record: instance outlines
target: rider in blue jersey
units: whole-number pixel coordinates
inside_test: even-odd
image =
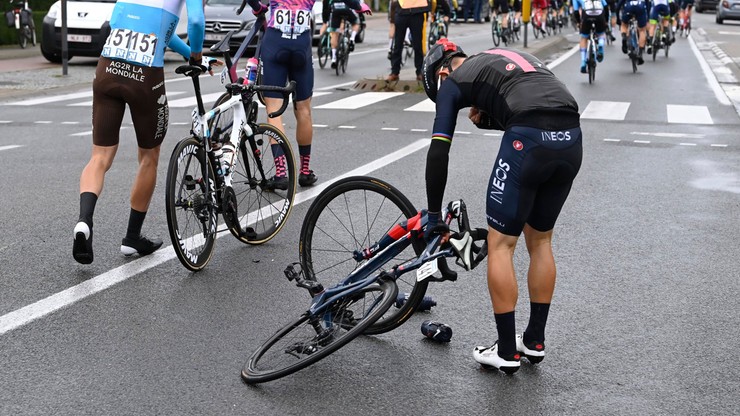
[[[575,14],[576,20],[580,22],[580,43],[579,43],[581,55],[581,73],[587,73],[586,61],[587,59],[587,43],[593,29],[598,39],[597,59],[600,63],[603,59],[604,55],[605,34],[607,26],[606,17],[606,12],[608,8],[606,0],[574,0],[573,6],[573,10]]]
[[[149,206],[156,182],[158,160],[161,144],[166,134],[169,114],[165,92],[163,67],[165,50],[168,46],[196,65],[201,63],[204,32],[203,0],[117,0],[110,22],[111,31],[99,59],[93,84],[93,144],[91,157],[80,176],[80,216],[73,232],[73,256],[78,263],[87,264],[93,262],[93,214],[98,197],[102,191],[106,172],[111,166],[118,149],[120,129],[126,106],[128,105],[137,139],[139,167],[131,190],[129,219],[126,235],[122,240],[121,251],[125,256],[150,254],[162,246],[162,240],[141,236],[141,228]],[[187,6],[189,46],[176,35],[175,31],[183,5]]]
[[[638,46],[639,46],[637,59],[637,63],[641,65],[644,63],[643,54],[645,48],[647,36],[646,35],[646,29],[648,18],[646,0],[619,0],[616,10],[623,10],[621,20],[622,52],[628,54],[627,39],[628,24],[631,18],[635,18],[638,30]]]

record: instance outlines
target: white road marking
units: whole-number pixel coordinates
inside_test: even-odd
[[[630,103],[626,102],[598,101],[591,101],[584,110],[581,115],[581,119],[592,119],[613,120],[617,120],[621,121],[625,119]]]
[[[385,128],[381,128],[381,130],[388,131],[395,131],[399,130],[399,128],[387,127],[383,127]]]
[[[724,105],[731,105],[731,102],[717,80],[714,74],[698,48],[692,36],[691,35],[688,39],[690,47],[701,67],[705,77],[717,100]]]
[[[697,146],[697,144],[695,143],[679,143],[680,146]]]
[[[76,125],[81,123],[77,121],[76,121],[65,121],[60,124],[65,125]]]
[[[576,45],[567,52],[547,65],[547,68],[551,70],[553,69],[573,55],[579,51],[579,47],[580,46]]]
[[[35,121],[34,124],[50,124],[53,122],[51,121]]]
[[[9,120],[0,120],[0,124],[9,124],[13,122]]]
[[[316,107],[313,109],[331,109],[352,110],[364,107],[370,105],[404,94],[403,92],[367,92],[345,98]]]
[[[710,144],[710,147],[722,147],[724,148],[729,146],[726,144]]]
[[[647,144],[651,143],[650,141],[638,140],[634,140],[634,143]]]
[[[404,109],[404,111],[419,112],[436,112],[436,104],[428,98],[423,101],[413,106]]]
[[[0,146],[0,151],[9,150],[11,149],[23,147],[22,145],[7,145],[5,146]]]
[[[176,258],[173,247],[169,245],[148,256],[137,259],[64,290],[21,308],[0,316],[0,335],[4,334],[50,314],[111,287],[156,266]],[[416,152],[428,146],[430,140],[420,139],[394,152],[302,192],[296,194],[293,205],[298,205],[315,197],[334,182],[349,176],[366,175]],[[219,233],[216,238],[222,237],[228,233]],[[253,216],[258,213],[254,212],[249,214]]]
[[[740,32],[734,32],[724,31],[720,31],[717,33],[724,35],[736,35],[740,36]]]
[[[484,133],[484,136],[488,136],[499,137],[503,135],[502,133]]]
[[[678,138],[703,138],[706,136],[703,134],[679,133],[661,132],[631,132],[630,135],[641,135],[661,137]]]
[[[328,127],[328,125],[322,124],[313,124],[312,126],[315,128],[324,128]]]
[[[61,101],[72,100],[82,98],[88,98],[92,97],[92,90],[68,94],[45,97],[34,99],[12,102],[4,105],[30,106],[52,103]]]
[[[426,132],[429,130],[427,129],[410,129],[411,132]]]
[[[668,123],[702,124],[714,124],[708,109],[706,106],[674,105],[669,104],[667,107],[667,119]]]
[[[355,126],[351,126],[341,125],[337,127],[340,129],[354,129],[357,127]]]
[[[611,139],[608,138],[604,139],[604,141],[611,142],[621,142],[621,140],[619,139]]]

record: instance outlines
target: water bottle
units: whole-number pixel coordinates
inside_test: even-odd
[[[452,335],[452,329],[448,326],[439,322],[433,321],[424,321],[421,326],[421,331],[424,336],[430,339],[440,342],[450,342]]]
[[[229,142],[224,144],[220,150],[222,152],[221,165],[223,175],[228,175],[229,171],[230,172],[234,157],[234,153],[235,147]]]
[[[224,173],[223,167],[224,163],[223,152],[221,148],[218,148],[213,150],[213,154],[215,159],[217,163],[216,164],[217,171],[216,173],[218,177],[223,176],[225,172]]]
[[[433,300],[432,296],[424,296],[416,311],[429,311],[432,307],[437,305],[437,302]],[[401,308],[405,304],[409,297],[411,293],[399,293],[395,302],[395,308]]]
[[[244,83],[246,85],[253,85],[255,84],[258,71],[258,60],[253,57],[247,60],[246,69],[246,77]]]

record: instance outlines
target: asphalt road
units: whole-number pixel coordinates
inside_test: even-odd
[[[0,258],[0,414],[452,414],[737,414],[740,370],[730,351],[740,333],[736,325],[739,290],[737,230],[740,201],[740,119],[731,101],[721,94],[732,84],[712,86],[703,73],[702,61],[712,70],[730,63],[711,62],[712,46],[680,38],[666,57],[645,63],[635,75],[617,46],[609,47],[592,86],[578,70],[578,56],[565,54],[553,69],[579,101],[584,133],[584,164],[557,227],[555,246],[559,278],[547,332],[547,359],[537,367],[527,364],[513,377],[481,369],[472,359],[473,346],[493,343],[496,336],[483,268],[461,273],[456,283],[431,284],[429,292],[439,304],[430,312],[417,314],[401,328],[381,336],[360,338],[321,362],[284,379],[254,387],[243,385],[238,374],[248,355],[281,326],[309,306],[306,294],[281,276],[286,263],[298,260],[297,239],[313,190],[302,190],[286,228],[264,246],[245,246],[228,236],[218,239],[215,257],[204,271],[190,274],[180,264],[169,247],[143,259],[124,259],[118,252],[128,213],[128,190],[137,164],[132,128],[124,123],[121,145],[95,213],[95,263],[80,266],[70,257],[70,234],[78,214],[78,177],[89,156],[89,86],[2,99],[0,158],[3,167]],[[312,163],[323,184],[356,168],[394,183],[419,209],[424,206],[423,170],[426,148],[417,142],[428,139],[434,113],[409,110],[424,100],[421,94],[403,94],[354,110],[327,110],[319,106],[361,94],[348,88],[359,77],[382,77],[388,73],[383,27],[379,24],[353,56],[345,77],[317,70],[317,93],[314,102],[315,143]],[[497,132],[478,131],[460,114],[446,199],[464,198],[476,224],[484,225],[484,190],[499,143]],[[171,126],[163,150],[157,189],[145,226],[145,233],[162,237],[168,246],[163,194],[166,162],[177,138],[186,135],[191,104],[182,101],[171,109]],[[491,44],[487,25],[457,25],[451,31],[467,52],[482,50]],[[428,318],[443,321],[455,330],[451,344],[436,344],[421,337],[419,324]],[[521,286],[517,324],[522,331],[528,315],[524,249],[514,256]],[[715,43],[713,15],[696,16],[697,40]],[[186,80],[167,82],[170,104],[193,94]],[[377,161],[395,151],[400,157],[385,165]],[[214,79],[205,91],[215,93],[221,88]],[[292,138],[294,120],[284,117]]]

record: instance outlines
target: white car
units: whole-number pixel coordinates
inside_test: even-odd
[[[68,60],[75,56],[98,57],[102,51],[105,42],[110,32],[109,22],[116,0],[67,0],[67,36]],[[58,63],[62,62],[61,51],[61,1],[56,1],[50,8],[43,20],[42,28],[41,47],[42,55],[50,62]],[[178,36],[185,38],[187,34],[187,18],[184,6],[177,29]]]

